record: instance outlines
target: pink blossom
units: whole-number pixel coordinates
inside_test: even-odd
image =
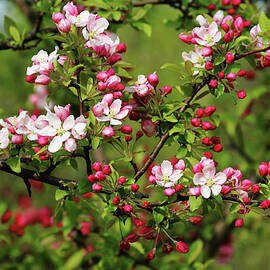
[[[75,139],[73,138],[69,138],[65,141],[64,148],[67,152],[71,152],[71,153],[75,151],[77,149],[77,145]]]
[[[75,123],[71,131],[74,138],[77,139],[81,140],[81,139],[85,138],[86,134],[87,121],[82,114],[81,116],[77,117],[75,121]]]
[[[147,119],[149,120],[144,120],[141,125],[141,127],[143,131],[147,137],[151,137],[155,135],[156,130],[156,126],[155,123],[153,123],[151,119]]]
[[[213,19],[217,24],[218,25],[220,25],[224,17],[224,14],[222,10],[218,10],[214,16]]]
[[[193,32],[196,36],[194,38],[196,42],[200,45],[206,46],[210,47],[216,44],[221,38],[221,36],[222,36],[220,31],[218,31],[218,26],[216,22],[212,22],[209,26],[209,27],[202,26],[199,28],[195,28]]]
[[[90,19],[90,15],[89,11],[85,10],[83,11],[76,17],[75,22],[76,27],[85,27],[88,23]]]
[[[109,95],[105,95],[101,103],[98,104],[101,105],[102,105],[104,109],[102,115],[100,116],[96,116],[97,120],[101,122],[111,121],[110,122],[110,124],[113,125],[120,125],[123,123],[119,120],[121,120],[128,116],[129,110],[127,109],[122,108],[121,110],[122,101],[119,99],[114,100],[111,105],[107,101],[105,97]]]
[[[201,187],[190,187],[189,190],[189,196],[196,196],[197,197],[201,195]]]
[[[64,33],[68,33],[69,32],[71,28],[71,24],[69,20],[67,19],[61,19],[57,25],[59,30]]]
[[[193,181],[195,185],[200,185],[201,187],[201,193],[204,198],[209,198],[212,192],[214,196],[216,196],[220,193],[222,188],[221,185],[225,183],[227,179],[226,175],[222,172],[220,172],[216,174],[216,169],[214,165],[207,165],[209,166],[205,166],[202,170],[202,173],[196,173],[194,176]]]
[[[66,4],[63,8],[63,9],[66,13],[66,17],[70,22],[74,24],[76,22],[76,18],[78,14],[78,10],[76,6],[76,5],[73,4],[73,2],[70,2]]]
[[[255,26],[251,28],[250,33],[251,36],[256,47],[263,48],[263,47],[265,44],[263,42],[263,37],[258,36],[258,33],[262,32],[261,31],[261,29],[258,23],[256,26],[255,24]]]
[[[1,129],[0,132],[0,149],[4,149],[8,147],[9,143],[9,132],[8,128],[5,127]]]
[[[55,47],[55,51],[54,51],[48,55],[47,51],[41,50],[37,53],[39,54],[33,56],[32,58],[33,64],[32,66],[27,68],[27,75],[31,75],[36,73],[40,73],[47,72],[53,69],[53,62],[56,61],[59,55],[57,54],[58,48],[59,47]]]
[[[97,18],[97,15],[91,14],[89,14],[88,20],[87,24],[85,28],[83,28],[82,33],[84,37],[86,40],[95,41],[96,38],[108,28],[109,24],[109,22],[104,18]]]
[[[57,24],[58,23],[63,19],[65,19],[65,18],[64,14],[63,14],[59,12],[53,12],[52,18],[53,22]]]
[[[65,107],[59,106],[54,106],[54,110],[56,115],[58,116],[61,121],[63,121],[69,116],[70,110],[70,104],[66,105]]]
[[[111,127],[105,127],[102,132],[103,136],[109,138],[113,137],[115,133],[113,128]]]
[[[49,77],[46,75],[41,74],[43,75],[38,75],[35,80],[35,84],[44,85],[48,85],[50,82],[50,77]]]
[[[126,87],[125,90],[129,92],[136,92],[139,96],[143,97],[149,95],[151,90],[153,88],[149,83],[147,79],[144,75],[139,75],[137,80],[132,87]]]
[[[195,51],[190,51],[189,53],[185,52],[182,53],[182,57],[185,62],[188,61],[190,61],[193,65],[194,63],[194,67],[200,68],[204,68],[205,63],[211,61],[212,58],[211,55],[206,57],[203,56],[201,52],[195,44]],[[195,70],[193,73],[194,76],[200,72]]]
[[[164,160],[161,165],[162,166],[154,166],[152,169],[152,173],[155,177],[156,184],[168,188],[174,186],[179,179],[183,176],[182,170],[173,169],[173,167],[170,161],[166,160]]]

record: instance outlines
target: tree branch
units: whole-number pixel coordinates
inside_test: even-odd
[[[161,136],[160,140],[156,146],[153,150],[148,159],[135,175],[134,178],[136,182],[138,181],[141,176],[145,173],[152,163],[157,156],[160,151],[166,142],[169,137],[169,129],[166,133]],[[195,86],[192,93],[184,102],[187,105],[185,105],[180,109],[180,113],[183,113],[190,105],[190,103],[196,95],[203,87],[209,83],[210,79],[208,76],[204,81],[197,86],[198,87]]]
[[[254,54],[264,52],[268,50],[270,50],[270,46],[267,47],[262,49],[250,51],[245,53],[236,55],[235,60],[238,60],[244,57]]]
[[[68,187],[65,185],[71,184],[75,186],[79,185],[78,184],[78,181],[74,180],[72,180],[51,176],[45,173],[41,173],[27,169],[23,168],[21,168],[21,172],[19,173],[12,171],[10,167],[4,162],[3,161],[0,165],[0,171],[3,171],[10,174],[15,175],[22,178],[23,179],[32,179],[40,182],[49,184],[57,187],[60,189],[64,190],[68,190]]]

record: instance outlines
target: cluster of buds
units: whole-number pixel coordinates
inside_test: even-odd
[[[258,169],[259,171],[260,176],[265,177],[269,175],[270,175],[270,162],[266,163],[268,162],[261,162],[261,163]]]
[[[94,162],[92,166],[92,168],[95,172],[95,174],[90,174],[88,177],[88,181],[92,183],[93,183],[92,188],[93,191],[98,192],[102,191],[102,187],[100,183],[94,183],[97,182],[101,182],[106,180],[107,178],[107,176],[111,175],[112,171],[110,165],[102,165],[102,163],[98,162]]]
[[[121,82],[121,78],[119,76],[115,75],[115,71],[111,68],[105,71],[102,71],[97,74],[98,85],[97,87],[99,91],[105,91],[106,89],[110,89],[108,90],[113,91],[113,97],[115,98],[119,98],[123,97],[122,91],[126,88],[125,87]]]
[[[201,119],[205,117],[209,117],[216,111],[216,107],[212,106],[210,106],[204,109],[200,108],[196,111],[196,118],[192,118],[191,121],[192,126],[196,127],[200,127],[204,130],[215,130],[216,128],[217,127],[210,122],[208,121],[203,122]]]
[[[209,146],[213,147],[211,149],[216,152],[221,152],[223,149],[222,145],[220,143],[220,137],[214,136],[212,138],[211,136],[211,140],[209,137],[204,137],[202,140],[202,144],[207,145],[205,146]]]
[[[54,219],[52,214],[49,208],[45,207],[41,208],[37,208],[33,206],[32,207],[30,202],[30,205],[27,205],[23,207],[25,209],[22,209],[14,213],[13,214],[11,210],[6,210],[3,214],[1,218],[1,223],[4,224],[9,222],[12,221],[9,225],[9,232],[14,233],[18,236],[23,236],[24,234],[24,229],[28,226],[34,225],[36,224],[40,224],[45,228],[50,227],[54,225]]]

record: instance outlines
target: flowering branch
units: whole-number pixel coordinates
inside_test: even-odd
[[[162,135],[159,142],[154,149],[150,155],[149,158],[139,170],[135,175],[134,178],[136,181],[137,182],[141,176],[145,173],[155,159],[162,148],[166,142],[169,137],[169,131],[171,130],[169,130],[163,135]],[[193,91],[191,95],[183,102],[187,105],[185,105],[180,109],[180,113],[182,113],[189,107],[190,103],[199,91],[205,86],[209,83],[210,79],[208,76],[204,81],[197,86],[198,87],[195,86]]]
[[[241,54],[235,56],[235,60],[238,60],[244,57],[254,54],[264,52],[268,50],[270,50],[270,46],[267,47],[262,49],[254,50]]]

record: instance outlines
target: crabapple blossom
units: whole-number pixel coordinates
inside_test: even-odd
[[[174,169],[170,161],[166,160],[164,160],[161,165],[162,166],[154,166],[152,169],[152,173],[155,177],[155,180],[157,184],[166,188],[168,188],[174,186],[179,179],[183,176],[183,170]]]
[[[203,167],[202,172],[203,173],[196,173],[194,176],[193,181],[195,185],[200,185],[201,187],[201,193],[204,198],[209,198],[212,192],[214,196],[217,196],[221,191],[221,185],[225,183],[227,179],[226,175],[222,172],[220,172],[216,174],[216,169],[214,165],[208,165]]]
[[[1,129],[0,132],[0,149],[4,149],[8,147],[9,143],[9,130],[5,127]]]
[[[139,75],[137,80],[132,87],[126,87],[125,90],[132,93],[136,92],[140,97],[143,97],[149,95],[152,88],[153,88],[150,84],[147,79],[144,75]]]
[[[68,138],[65,142],[64,148],[67,152],[71,152],[71,153],[75,151],[77,149],[77,145],[75,139],[73,138]]]
[[[98,104],[102,105],[104,110],[103,109],[102,115],[96,117],[98,121],[103,122],[110,121],[110,124],[113,125],[120,125],[123,123],[119,120],[121,120],[128,116],[129,111],[128,109],[122,108],[121,109],[122,101],[119,99],[117,99],[112,102],[110,106],[106,99],[106,96],[111,95],[109,94],[107,95],[105,95],[101,103]]]
[[[94,42],[96,38],[108,28],[109,24],[109,22],[104,18],[97,17],[97,15],[93,14],[89,14],[87,24],[85,28],[83,28],[82,33],[85,39]]]
[[[75,119],[75,123],[71,131],[74,138],[80,140],[84,138],[85,138],[86,134],[87,121],[84,117],[83,114]]]
[[[90,15],[89,11],[85,10],[86,11],[83,11],[76,17],[75,22],[75,26],[78,27],[85,27],[89,21],[90,17]]]
[[[201,52],[197,46],[195,44],[195,51],[191,51],[188,53],[184,52],[182,53],[182,57],[186,63],[187,60],[194,64],[194,67],[200,68],[204,68],[204,66],[206,62],[210,62],[212,58],[211,56],[203,57],[203,54],[202,56]],[[200,72],[195,70],[193,73],[194,76]]]
[[[218,29],[218,26],[216,22],[212,22],[209,26],[209,27],[202,26],[193,30],[194,39],[199,45],[211,47],[217,43],[221,38],[222,34],[221,33]]]
[[[41,50],[37,53],[39,54],[33,56],[32,58],[33,64],[32,66],[27,68],[27,72],[26,73],[27,75],[31,75],[36,73],[40,73],[45,76],[44,72],[46,73],[54,68],[53,64],[57,59],[59,55],[58,53],[57,55],[58,47],[55,47],[55,50],[51,53],[48,55],[47,51]]]

